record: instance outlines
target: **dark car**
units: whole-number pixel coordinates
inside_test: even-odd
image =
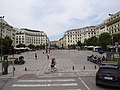
[[[118,66],[119,63],[117,62],[107,61],[103,61],[100,65],[100,66],[107,65],[111,65]]]
[[[104,85],[109,86],[120,87],[120,72],[119,65],[109,64],[104,64],[106,65],[101,65],[99,68],[98,72],[96,74],[96,84],[97,86]]]

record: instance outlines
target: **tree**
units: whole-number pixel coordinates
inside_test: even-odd
[[[99,37],[99,45],[104,49],[106,49],[108,44],[109,46],[111,43],[111,35],[109,33],[105,32],[106,33],[102,33]]]
[[[88,45],[87,46],[88,41],[86,38],[84,41],[84,47],[86,45],[87,47]]]
[[[35,47],[37,50],[40,49],[40,45],[36,45],[36,47]]]
[[[26,47],[25,44],[20,43],[20,44],[16,46],[17,48],[24,47],[25,48]]]
[[[7,36],[3,39],[3,50],[4,54],[9,54],[10,52],[10,48],[12,44],[12,40]]]
[[[74,44],[72,45],[68,45],[68,48],[71,49],[76,49],[76,45]]]
[[[90,46],[97,46],[98,44],[98,38],[95,36],[92,37],[88,39],[85,39],[84,42],[85,45]]]
[[[113,34],[113,43],[118,42],[120,45],[120,33],[116,34]]]
[[[90,45],[93,46],[97,46],[98,44],[98,38],[95,36],[94,36],[89,39],[90,41]]]
[[[27,46],[31,49],[35,49],[35,45],[31,44]]]
[[[79,42],[78,40],[77,45],[77,46],[82,47],[83,45],[80,40]]]

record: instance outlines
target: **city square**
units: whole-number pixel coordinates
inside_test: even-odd
[[[35,51],[27,52],[19,54],[15,54],[15,57],[24,56],[25,58],[25,64],[21,65],[15,65],[14,77],[13,74],[13,66],[11,65],[9,66],[9,70],[7,75],[4,75],[0,76],[0,79],[8,82],[1,82],[0,84],[4,86],[1,86],[1,90],[7,90],[5,89],[9,88],[9,90],[17,90],[15,89],[24,90],[28,89],[30,90],[34,90],[32,89],[39,90],[41,87],[41,90],[82,90],[113,90],[107,87],[97,87],[95,84],[95,76],[97,69],[98,71],[99,66],[93,63],[87,61],[87,56],[90,55],[94,54],[95,55],[100,55],[96,52],[88,51],[68,50],[51,50],[50,53],[50,59],[47,58],[47,54],[43,53],[46,50],[37,50],[39,51]],[[50,66],[51,58],[55,58],[57,71],[53,72],[50,71]],[[36,53],[38,54],[38,58],[36,60],[34,56],[35,52]],[[119,90],[117,89],[113,89],[115,90]],[[27,68],[27,70],[24,69]],[[9,57],[11,57],[10,55]],[[73,67],[74,65],[74,69]],[[96,65],[96,69],[95,67]]]
[[[0,90],[119,90],[120,88],[120,9],[119,0],[83,0],[23,0],[1,0],[0,3]]]

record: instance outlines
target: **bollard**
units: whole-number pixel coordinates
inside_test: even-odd
[[[15,65],[14,67],[14,72],[15,70]]]
[[[74,70],[74,66],[73,65],[72,70]]]
[[[96,64],[94,68],[96,69]]]
[[[25,71],[27,71],[27,68],[25,66]]]
[[[84,71],[85,70],[85,66],[83,66]]]

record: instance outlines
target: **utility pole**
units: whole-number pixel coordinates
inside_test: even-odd
[[[1,43],[0,47],[1,45],[0,49],[1,47],[1,52],[0,50],[1,54],[1,61],[3,64],[2,56],[3,56],[2,53],[2,45],[3,47],[2,43],[3,45],[2,38],[2,30],[3,24],[2,19],[3,21],[4,16],[0,16],[1,22],[1,40],[0,45]],[[2,66],[2,74],[3,72],[3,65]]]

